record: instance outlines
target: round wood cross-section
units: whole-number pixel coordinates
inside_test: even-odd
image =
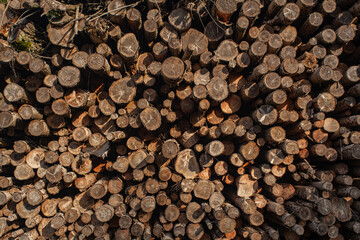
[[[126,77],[114,82],[113,82],[109,89],[109,94],[111,99],[116,103],[120,104],[127,103],[133,100],[136,94],[136,88],[135,84],[131,78],[130,77]]]
[[[71,66],[64,66],[58,73],[58,80],[60,84],[64,87],[71,88],[69,87],[74,87],[79,84],[80,80],[80,71],[78,68]]]
[[[185,68],[184,64],[182,60],[176,57],[168,57],[163,63],[161,69],[161,73],[165,81],[167,81],[171,83],[175,83],[180,81],[185,69]]]

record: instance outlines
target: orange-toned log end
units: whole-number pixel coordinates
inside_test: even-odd
[[[225,183],[226,184],[230,185],[234,183],[234,177],[232,175],[228,174],[226,174],[222,179]]]
[[[228,22],[230,19],[232,15],[237,9],[236,1],[234,0],[218,0],[215,2],[216,12],[216,13],[219,19],[220,20],[224,22]]]
[[[220,106],[223,113],[228,114],[232,114],[238,112],[242,105],[241,99],[238,95],[234,94],[229,97],[222,102],[221,102]]]
[[[235,228],[233,231],[229,233],[225,233],[225,237],[228,239],[235,239],[235,238],[237,234]]]
[[[205,168],[205,169],[201,171],[198,175],[199,178],[202,179],[207,179],[207,180],[211,178],[211,168]]]

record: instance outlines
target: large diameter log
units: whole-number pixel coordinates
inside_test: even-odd
[[[18,180],[27,180],[33,178],[35,176],[35,172],[33,170],[27,163],[16,166],[16,167],[14,171],[14,177]]]
[[[130,63],[134,61],[138,55],[139,49],[139,44],[135,35],[136,34],[131,33],[127,33],[118,41],[117,45],[117,49],[120,54],[126,61]]]
[[[197,182],[193,191],[195,196],[196,197],[201,199],[208,200],[214,192],[215,190],[215,185],[211,181],[202,179]]]
[[[237,44],[231,40],[223,40],[215,51],[215,55],[219,57],[220,60],[225,61],[229,61],[235,59],[235,58],[238,54],[238,51]]]
[[[200,223],[204,217],[205,216],[205,212],[202,210],[201,205],[196,202],[192,202],[190,203],[189,203],[186,209],[186,215],[188,220],[193,223]]]
[[[156,108],[152,107],[147,107],[149,108],[145,108],[140,114],[140,119],[143,125],[147,130],[152,131],[156,130],[159,128],[160,128],[162,122],[161,121],[161,117],[160,113]]]
[[[205,28],[204,31],[205,36],[208,38],[209,44],[209,48],[211,49],[215,49],[218,45],[219,41],[223,38],[225,33],[224,32],[220,25],[215,22],[212,21],[208,23]]]
[[[145,150],[143,149],[139,149],[138,151],[132,152],[128,158],[129,162],[129,165],[134,169],[139,169],[145,166],[146,166],[147,162],[146,161],[147,154]]]
[[[260,148],[257,146],[255,142],[251,141],[245,144],[241,145],[239,150],[241,154],[246,160],[251,161],[255,160],[258,156],[260,152]]]
[[[40,205],[36,206],[32,206],[25,200],[24,200],[17,204],[16,205],[16,211],[19,216],[24,219],[33,218],[38,214],[40,213]]]
[[[278,112],[275,108],[270,105],[262,105],[262,106],[253,112],[253,119],[263,125],[270,125],[274,124],[277,120],[278,116]]]
[[[121,104],[127,103],[133,100],[136,94],[136,87],[134,81],[129,77],[124,77],[112,83],[109,89],[109,95],[112,100],[116,103]]]
[[[200,169],[194,152],[190,149],[185,149],[179,153],[174,164],[175,170],[186,178],[192,179],[196,177],[200,171]]]
[[[193,28],[190,28],[189,30],[182,34],[182,38],[181,36],[183,50],[184,52],[187,51],[187,47],[191,42],[192,44],[196,43],[195,48],[192,54],[193,57],[195,57],[199,56],[207,50],[208,46],[208,40],[206,36],[204,34]]]
[[[352,144],[345,146],[339,149],[339,152],[342,159],[349,160],[355,160],[360,159],[360,145],[356,144]]]
[[[251,179],[250,175],[246,174],[236,179],[237,193],[238,196],[241,197],[250,197],[254,195],[257,189],[258,185],[257,181]]]
[[[11,112],[1,112],[0,115],[1,120],[0,125],[0,129],[3,129],[11,127],[15,127],[19,121],[19,115],[17,113]]]
[[[11,102],[15,102],[27,100],[26,92],[25,91],[21,86],[16,83],[10,83],[8,84],[7,84],[3,91],[4,96],[8,102],[9,100],[10,104]]]

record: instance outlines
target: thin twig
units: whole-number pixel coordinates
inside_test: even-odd
[[[29,9],[25,11],[25,12],[21,14],[19,18],[18,18],[14,24],[15,26],[18,22],[19,21],[20,21],[22,16],[28,12],[29,11],[31,10]],[[26,18],[29,16],[24,17]],[[30,15],[30,14],[29,13],[29,15]]]
[[[214,23],[221,29],[225,32],[225,29],[222,28],[212,16],[210,12],[208,10],[205,3],[204,4],[205,9],[211,18]]]
[[[92,19],[88,19],[85,21],[93,21],[98,19],[101,18],[101,17],[113,12],[119,11],[126,8],[136,6],[141,2],[139,0],[138,2],[131,4],[120,7],[119,8],[108,11]]]
[[[1,18],[0,25],[0,27],[2,27],[4,18],[9,7],[9,3],[8,3],[5,8],[5,9]]]
[[[47,59],[51,60],[53,58],[51,57],[43,56],[38,54],[32,53],[30,54],[32,55],[39,58]]]
[[[75,21],[74,30],[74,35],[77,35],[78,31],[78,20]],[[77,19],[79,14],[79,6],[76,7],[75,19]]]
[[[70,21],[65,25],[62,27],[65,28],[70,24],[76,21],[81,20],[87,18],[85,17],[78,17],[80,18],[76,18]]]

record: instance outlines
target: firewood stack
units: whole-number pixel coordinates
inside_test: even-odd
[[[360,239],[360,112],[360,37],[359,30],[360,0],[250,0],[176,1],[154,0],[132,1],[114,0],[107,2],[106,7],[90,15],[80,5],[58,2],[53,0],[23,1],[8,0],[7,5],[1,4],[2,23],[9,24],[11,18],[34,11],[32,16],[44,21],[43,13],[57,12],[62,18],[47,22],[47,45],[42,53],[19,51],[5,39],[0,41],[1,84],[0,105],[0,239],[94,239],[98,240],[123,239],[202,239],[288,239]]]

